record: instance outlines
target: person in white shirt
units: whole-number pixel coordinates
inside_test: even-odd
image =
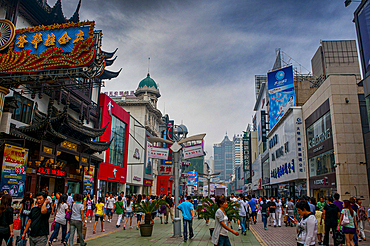
[[[113,213],[112,211],[114,207],[115,201],[115,200],[112,193],[111,193],[109,197],[108,199],[107,197],[107,208],[108,222],[110,223],[112,219]]]
[[[276,198],[276,203],[275,201],[276,207],[275,215],[276,213],[275,217],[276,215],[276,218],[278,227],[281,227],[281,219],[282,215],[283,207],[282,203],[279,198]]]
[[[71,207],[73,203],[73,199],[71,193],[68,193],[67,204],[68,202],[69,207]]]

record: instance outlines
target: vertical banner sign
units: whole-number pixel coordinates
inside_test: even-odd
[[[1,187],[1,191],[2,191],[6,194],[10,194],[13,198],[23,198],[24,196],[25,185],[26,175],[26,165],[28,158],[28,154],[29,150],[7,144],[5,144],[4,151],[2,167],[1,179],[0,183]]]
[[[271,130],[279,120],[287,111],[291,106],[296,106],[295,101],[295,94],[294,85],[293,70],[292,65],[284,68],[268,73],[268,84],[269,104],[270,126]]]
[[[90,165],[89,167],[84,167],[84,173],[83,190],[83,194],[88,194],[93,195],[94,181],[94,175],[95,169],[94,165]]]
[[[190,171],[188,172],[189,176],[187,178],[187,184],[190,185],[197,185],[197,171]]]

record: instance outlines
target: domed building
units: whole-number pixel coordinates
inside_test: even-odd
[[[157,109],[157,105],[158,99],[161,95],[157,83],[151,78],[149,72],[146,78],[142,79],[139,84],[134,94],[135,96],[128,95],[124,95],[120,98],[113,98],[117,103],[128,112],[136,119],[145,126],[146,129],[154,136],[160,136],[159,130],[159,126],[162,122],[161,118],[162,114],[160,110]]]
[[[140,160],[131,157],[134,156],[130,151],[134,151],[137,148],[142,148],[141,146],[146,146],[146,142],[141,142],[140,146],[130,147],[131,143],[135,145],[136,140],[130,138],[137,137],[145,141],[145,135],[150,136],[161,136],[159,129],[159,125],[163,124],[161,111],[157,109],[158,98],[161,96],[157,83],[151,78],[149,72],[146,77],[140,81],[134,95],[124,95],[121,97],[112,98],[120,106],[131,115],[130,120],[130,129],[129,152],[127,167],[127,180],[126,194],[140,193],[148,195],[152,194],[156,194],[157,184],[157,174],[158,159],[144,159],[144,154]],[[144,127],[146,130],[143,136],[137,136],[138,133],[143,131]]]

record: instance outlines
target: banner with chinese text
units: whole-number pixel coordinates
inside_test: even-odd
[[[195,157],[202,156],[204,155],[203,148],[202,144],[195,144],[197,145],[187,146],[183,147],[183,151],[184,159],[194,158]]]
[[[13,146],[5,143],[4,151],[2,167],[1,179],[0,183],[1,189],[5,194],[10,194],[13,198],[23,198],[24,196],[26,175],[26,165],[28,158],[28,154],[29,150],[19,147]]]
[[[169,148],[159,147],[152,146],[149,150],[149,157],[152,158],[167,160],[168,158],[169,152]]]
[[[93,195],[94,183],[94,175],[95,169],[94,165],[90,165],[89,167],[84,167],[84,172],[83,189],[83,194],[88,194]]]

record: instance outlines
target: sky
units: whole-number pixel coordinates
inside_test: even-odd
[[[311,73],[311,59],[319,46],[321,40],[353,40],[357,38],[353,21],[353,14],[359,3],[355,2],[348,7],[344,8],[344,0],[226,0],[177,0],[165,0],[161,1],[151,0],[82,0],[80,12],[80,20],[95,20],[97,29],[103,31],[103,50],[110,52],[118,48],[116,61],[108,70],[116,71],[122,68],[121,74],[117,78],[106,82],[102,91],[135,91],[140,81],[145,78],[148,71],[148,57],[150,57],[150,75],[159,85],[161,96],[158,102],[158,109],[179,124],[183,123],[189,129],[189,136],[206,132],[205,144],[206,158],[213,156],[213,144],[220,143],[227,133],[230,139],[236,134],[241,134],[251,122],[255,100],[254,76],[267,74],[272,68],[276,56],[275,49],[280,48],[285,54],[284,59],[295,66],[299,65],[301,73]],[[62,0],[63,13],[68,18],[74,13],[78,0]],[[53,6],[56,0],[48,0],[49,5]]]

